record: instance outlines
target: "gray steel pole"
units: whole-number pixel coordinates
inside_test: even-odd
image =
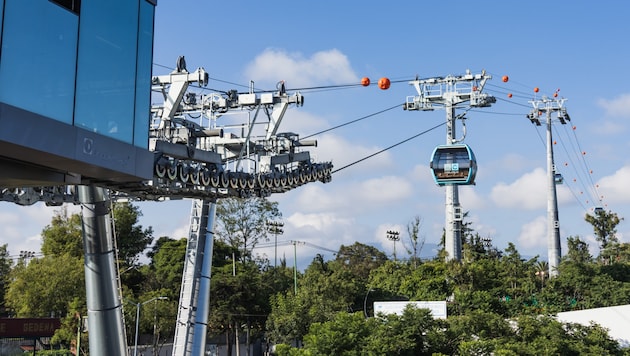
[[[553,150],[551,119],[551,110],[546,109],[547,143],[547,159],[548,201],[547,205],[548,241],[548,250],[549,272],[550,276],[557,276],[561,253],[559,219],[555,178],[555,168]]]
[[[87,186],[81,185],[78,189],[78,196],[81,204],[85,265],[86,292],[89,335],[89,347],[90,355],[97,356],[127,355],[125,332],[123,324],[122,306],[116,280],[115,255],[109,210],[110,206],[110,199],[106,189],[91,185]]]
[[[446,184],[445,187],[445,244],[445,250],[447,253],[446,260],[452,260],[461,261],[461,220],[455,218],[456,210],[459,206],[458,184]],[[452,145],[456,138],[455,127],[455,108],[451,99],[445,101],[446,118],[447,126],[446,145]]]
[[[198,285],[197,311],[195,317],[192,348],[191,355],[201,355],[205,354],[206,338],[210,301],[210,287],[214,231],[214,224],[216,213],[216,202],[207,200],[203,200],[203,204],[200,225],[200,230],[205,232],[203,236],[204,241],[203,258],[197,260],[202,262],[201,271],[199,276]]]
[[[141,303],[137,303],[136,306],[137,310],[136,314],[135,333],[134,351],[133,355],[136,356],[137,356],[138,346],[139,323],[139,320]]]

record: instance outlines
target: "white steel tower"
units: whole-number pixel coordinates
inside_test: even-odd
[[[546,141],[547,161],[547,185],[548,191],[547,198],[547,230],[549,276],[558,276],[558,268],[560,261],[561,254],[560,233],[559,215],[558,211],[556,185],[561,181],[559,173],[557,173],[554,161],[551,123],[552,125],[552,112],[556,112],[558,120],[561,124],[566,124],[570,119],[565,107],[563,106],[566,99],[557,99],[557,91],[552,99],[544,96],[539,100],[529,101],[534,107],[527,116],[534,125],[541,126],[540,117],[544,114],[546,118],[547,142]]]
[[[482,92],[486,81],[492,77],[484,72],[472,75],[467,69],[465,76],[455,76],[437,77],[426,79],[417,79],[410,82],[415,88],[418,95],[408,97],[403,108],[407,110],[418,110],[427,111],[434,110],[437,105],[444,107],[446,114],[446,146],[450,146],[464,139],[456,139],[455,120],[457,119],[456,110],[462,104],[468,102],[468,107],[488,107],[497,100],[493,97]],[[447,253],[446,260],[461,260],[462,209],[459,203],[458,184],[473,184],[469,183],[444,183],[446,191],[445,218],[445,249]]]

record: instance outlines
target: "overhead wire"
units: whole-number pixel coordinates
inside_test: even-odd
[[[525,91],[494,84],[487,83],[487,91],[491,93],[497,93],[502,95],[495,95],[496,100],[518,107],[532,109],[531,105],[524,104],[516,100],[503,99],[503,95],[518,99],[535,100],[536,97]],[[419,133],[351,163],[333,171],[332,173],[338,172],[382,153],[403,144],[446,124],[447,123],[443,122]],[[348,84],[322,85],[322,86],[301,87],[286,89],[289,91],[304,91],[317,92],[346,89],[367,86],[361,83],[350,83]],[[321,131],[304,136],[302,139],[310,138],[378,115],[394,109],[401,106],[398,104],[387,108],[329,128]],[[595,198],[591,195],[590,201],[601,201],[601,197],[593,180],[591,174],[587,174],[591,189],[586,189],[585,185],[582,189],[590,194],[592,190],[597,198]],[[215,78],[209,78],[211,80],[236,86],[246,88],[250,88],[249,86],[236,83]],[[521,113],[484,111],[484,113],[502,115],[524,115]],[[530,88],[531,86],[510,79],[510,84],[515,84],[524,88]],[[591,172],[584,155],[581,155],[583,164],[587,172]],[[545,145],[545,141],[537,127],[534,128],[542,144]],[[390,80],[391,83],[409,82],[414,79],[401,79],[399,80]],[[212,90],[216,92],[226,93],[226,91],[211,89],[204,87],[199,87],[203,90]],[[580,146],[576,135],[575,141],[581,153],[583,152]],[[269,92],[274,90],[262,90],[258,89],[254,92]],[[153,64],[157,66],[172,69],[172,67],[165,66],[158,64]],[[566,155],[569,156],[569,150],[564,146]],[[574,191],[569,188],[574,197],[577,197]],[[584,207],[582,201],[578,199],[581,205]],[[375,85],[378,83],[371,83],[368,85]],[[468,108],[468,110],[475,111],[479,111]]]
[[[398,108],[402,105],[401,104],[397,104],[397,105],[375,112],[371,114],[367,115],[361,117],[344,123],[324,130],[315,133],[302,137],[302,139],[304,139],[319,135],[339,128],[355,123],[374,116],[384,113],[393,109]]]
[[[397,143],[387,147],[356,161],[346,165],[338,169],[332,171],[331,173],[337,172],[366,160],[384,152],[389,150],[402,144],[412,140],[433,130],[439,127],[446,125],[446,121],[441,123],[421,132],[410,137]]]
[[[567,132],[568,128],[564,124],[563,126],[566,139],[572,148],[569,151],[566,147],[565,141],[558,131],[560,130],[555,130],[558,134],[557,136],[562,147],[563,147],[569,161],[564,165],[570,164],[577,177],[573,181],[581,187],[581,194],[586,193],[587,197],[586,204],[602,203],[602,197],[599,192],[597,186],[593,180],[592,176],[592,172],[586,160],[586,152],[582,149],[577,136],[575,126],[572,126],[573,135],[571,135]],[[578,162],[573,161],[575,157]],[[582,204],[582,199],[579,200]]]
[[[574,164],[573,159],[563,140],[559,138],[560,134],[556,135],[555,134],[556,140],[555,142],[559,142],[565,153],[572,169],[576,175],[576,177],[580,177],[580,172],[576,169],[576,165]],[[584,203],[583,199],[579,197],[579,196],[573,188],[573,184],[564,179],[564,183],[565,182],[569,183],[566,185],[576,200],[582,207],[584,211],[588,211],[588,209]],[[581,185],[580,193],[583,193],[585,191],[590,192],[584,184],[582,179],[574,178],[573,182],[577,185]],[[555,132],[558,133],[558,129],[554,129]],[[565,166],[569,165],[568,161]],[[557,173],[559,171],[556,167]],[[554,128],[556,126],[551,126]]]
[[[581,195],[585,192],[588,196],[586,201],[578,196],[573,186],[572,182],[568,182],[567,187],[577,201],[585,211],[589,210],[585,204],[594,204],[597,202],[602,203],[603,197],[599,192],[598,186],[593,180],[592,170],[590,168],[586,159],[586,153],[581,146],[575,129],[573,129],[573,140],[567,132],[566,139],[571,146],[570,148],[565,145],[565,139],[559,135],[554,135],[556,142],[560,142],[576,174],[575,183],[580,186]],[[499,85],[487,83],[488,91],[506,95],[511,99],[506,99],[500,96],[495,96],[497,100],[519,107],[526,107],[534,110],[533,106],[524,104],[518,101],[525,99],[530,102],[537,99],[538,94],[532,95],[525,91],[518,89],[512,87],[508,88],[504,85]],[[543,147],[546,147],[546,141],[543,137],[539,126],[534,126],[536,132]],[[514,84],[523,88],[532,88],[532,86],[510,79],[510,84]],[[576,164],[572,159],[571,151],[578,156],[581,164]],[[551,125],[556,133],[555,125]],[[508,115],[511,113],[503,113]],[[554,92],[559,92],[559,89]],[[517,100],[510,100],[513,98]],[[492,114],[493,112],[487,112]]]

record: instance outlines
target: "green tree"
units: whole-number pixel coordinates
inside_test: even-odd
[[[579,236],[569,236],[567,239],[568,250],[566,255],[563,257],[567,260],[577,263],[587,263],[591,261],[592,257],[589,251],[588,245],[585,241],[581,240]]]
[[[353,245],[347,246],[341,245],[336,255],[335,261],[349,271],[356,277],[360,279],[363,283],[367,282],[370,272],[379,267],[388,260],[386,254],[372,246],[366,245],[356,241]]]
[[[420,260],[420,254],[425,242],[425,236],[420,236],[420,230],[422,223],[422,218],[416,215],[407,225],[408,238],[409,240],[408,245],[403,241],[403,245],[410,256],[413,266],[416,268]]]
[[[45,256],[41,258],[32,260],[26,265],[14,270],[13,277],[6,296],[6,303],[17,317],[64,317],[69,311],[69,302],[78,297],[85,306],[85,283],[82,258],[78,258],[67,253],[59,256]]]
[[[309,332],[304,338],[304,349],[314,355],[345,355],[349,356],[354,355],[358,356],[363,354],[364,349],[371,331],[361,313],[356,313],[338,312],[331,321],[325,322],[317,322],[312,324]]]
[[[138,264],[138,260],[141,254],[153,241],[153,231],[152,227],[144,228],[138,224],[142,214],[138,206],[135,206],[129,202],[118,202],[113,205],[112,217],[115,223],[115,234],[118,251],[118,257],[123,263],[124,267],[130,267]]]
[[[10,281],[10,275],[11,269],[13,264],[8,252],[7,244],[3,244],[5,245],[0,245],[0,317],[6,316],[5,297]]]
[[[271,311],[267,319],[266,325],[267,335],[269,339],[278,344],[290,344],[294,343],[298,340],[302,340],[303,336],[307,333],[311,322],[309,318],[305,317],[308,313],[308,308],[305,304],[305,298],[297,297],[291,290],[290,292],[280,293],[272,296],[270,301]]]
[[[307,329],[307,325],[329,321],[340,311],[360,311],[362,316],[367,289],[366,285],[367,279],[363,279],[365,274],[359,266],[370,266],[380,259],[363,261],[360,256],[380,256],[382,252],[361,244],[354,244],[351,248],[345,247],[339,248],[343,253],[339,260],[329,261],[324,261],[321,255],[316,256],[304,272],[303,276],[299,280],[298,294],[292,295],[292,290],[272,297],[271,311],[267,325],[269,334],[274,342],[286,342],[288,338],[281,335],[288,330],[294,330],[290,335],[291,340],[301,340]]]
[[[241,257],[243,261],[252,260],[252,250],[258,243],[262,239],[266,238],[268,233],[266,227],[267,222],[271,220],[275,220],[281,217],[277,202],[272,202],[266,199],[257,197],[253,198],[230,198],[218,200],[216,213],[217,217],[216,221],[215,232],[219,238],[241,252]]]
[[[444,340],[443,333],[443,326],[445,326],[441,321],[433,319],[428,309],[419,309],[409,304],[403,311],[402,315],[390,314],[370,319],[368,323],[370,332],[362,354],[377,355],[432,355],[444,350],[443,345]]]
[[[226,334],[227,343],[231,348],[237,330],[242,330],[241,325],[247,325],[253,337],[261,335],[268,314],[270,310],[268,290],[262,284],[262,276],[258,265],[252,261],[213,268],[210,296],[210,314],[208,322],[209,332],[214,335]]]
[[[50,224],[45,227],[42,232],[42,242],[41,251],[44,256],[60,256],[66,254],[76,258],[83,258],[83,252],[82,225],[81,215],[75,214],[68,215],[66,207],[63,207],[56,211]]]
[[[592,225],[595,237],[600,244],[600,248],[603,254],[607,253],[605,250],[611,245],[617,244],[618,240],[616,236],[617,231],[616,228],[619,223],[624,220],[623,218],[619,218],[617,214],[611,211],[606,211],[602,209],[595,211],[594,215],[586,214],[585,217],[585,221]]]
[[[142,266],[140,270],[145,279],[146,286],[144,287],[145,291],[163,290],[162,296],[166,296],[171,300],[178,300],[182,278],[187,241],[185,238],[174,240],[167,237],[160,237],[148,255],[152,259],[148,266]]]

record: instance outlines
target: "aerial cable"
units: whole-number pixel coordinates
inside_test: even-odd
[[[560,139],[560,142],[565,152],[574,172],[575,172],[576,176],[580,178],[578,184],[577,179],[572,180],[579,186],[581,194],[585,191],[590,195],[590,191],[585,186],[582,178],[575,165],[571,156],[564,143],[564,140]],[[571,183],[567,183],[567,187],[577,202],[578,202],[586,213],[589,209],[583,204],[583,199],[578,196],[573,188]],[[556,135],[556,137],[560,138],[560,135]],[[564,180],[566,183],[567,181],[565,178]],[[589,200],[593,197],[590,196]],[[565,167],[567,164],[565,162]],[[556,133],[558,132],[556,129]]]
[[[591,185],[596,195],[597,199],[601,204],[602,200],[602,199],[597,186],[594,182],[592,178],[592,171],[589,166],[586,160],[586,151],[582,150],[582,149],[574,129],[573,128],[573,133],[578,149],[586,170],[586,173],[589,179]]]
[[[359,163],[363,161],[373,157],[395,147],[414,139],[429,132],[442,126],[446,125],[446,121],[442,123],[437,125],[433,127],[423,131],[415,135],[397,143],[367,156],[333,171],[330,173],[335,173],[349,167]]]
[[[580,180],[580,184],[581,186],[582,192],[586,191],[589,200],[594,201],[593,196],[591,193],[591,189],[588,189],[584,182],[586,181],[577,169],[578,165],[574,161],[571,154],[570,154],[565,145],[564,140],[559,140],[561,144],[574,171],[576,175]],[[575,145],[574,147],[573,141],[569,140],[572,148],[572,152],[576,152]],[[560,134],[556,135],[561,138]],[[565,132],[566,134],[566,127]],[[555,131],[558,132],[558,130]]]
[[[471,109],[467,111],[473,112],[484,113],[496,115],[518,116],[522,116],[524,114],[520,113],[513,113],[503,112],[499,112],[488,110],[483,110],[485,111],[479,110]]]
[[[325,130],[321,131],[302,137],[302,139],[304,139],[319,135],[350,124],[363,120],[394,109],[396,108],[400,108],[402,104],[397,104],[397,105],[390,107],[374,113],[367,115],[351,121],[332,127]]]

